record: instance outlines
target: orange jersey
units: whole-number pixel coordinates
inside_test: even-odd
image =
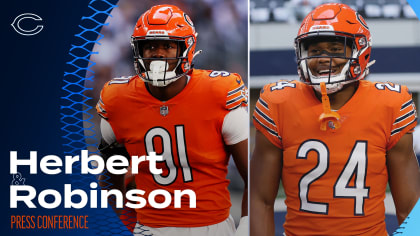
[[[341,127],[336,130],[332,125],[325,131],[321,131],[319,117],[323,110],[321,102],[316,98],[312,87],[297,81],[281,81],[267,85],[262,90],[254,112],[254,125],[275,145],[283,150],[283,158],[282,181],[286,195],[287,214],[284,228],[287,235],[386,235],[384,198],[388,177],[386,162],[386,152],[393,147],[404,134],[412,131],[417,122],[415,107],[407,87],[389,83],[377,83],[362,80],[352,98],[338,111]]]
[[[231,110],[247,104],[246,88],[239,75],[226,72],[199,70],[193,70],[187,86],[178,94],[169,101],[163,102],[155,98],[148,92],[144,82],[137,76],[130,78],[112,80],[105,85],[101,93],[101,99],[98,103],[97,108],[98,113],[110,123],[119,143],[124,144],[129,154],[138,156],[147,155],[152,152],[163,156],[164,161],[158,162],[157,167],[164,171],[161,175],[153,175],[149,170],[149,162],[142,162],[139,166],[139,172],[135,177],[137,188],[145,191],[145,200],[151,191],[158,189],[169,191],[173,197],[174,190],[192,189],[196,195],[196,208],[189,208],[189,199],[182,197],[182,208],[174,208],[173,202],[169,207],[162,209],[154,209],[148,203],[144,208],[136,209],[138,222],[151,227],[194,227],[205,226],[221,222],[228,217],[231,205],[228,189],[229,180],[226,179],[229,155],[222,137],[222,127],[225,115]],[[157,196],[156,202],[161,203],[164,197]]]

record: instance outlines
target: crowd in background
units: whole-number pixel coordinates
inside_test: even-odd
[[[348,5],[352,8],[360,13],[363,17],[368,18],[394,19],[398,18],[405,19],[417,19],[414,12],[406,0],[250,0],[250,19],[252,23],[280,22],[295,23],[300,23],[305,16],[313,9],[317,6],[324,3],[335,2],[335,3],[340,2]]]
[[[93,51],[99,53],[93,55],[90,60],[97,64],[91,68],[95,71],[94,75],[95,79],[86,86],[94,88],[89,95],[94,98],[96,97],[104,83],[109,80],[117,77],[134,75],[133,60],[132,50],[130,44],[130,38],[136,22],[140,15],[153,5],[170,3],[179,7],[187,13],[194,23],[198,36],[196,50],[203,50],[202,54],[199,55],[194,62],[195,68],[217,70],[222,70],[239,73],[243,78],[247,82],[247,25],[248,18],[247,14],[248,8],[247,1],[243,0],[191,0],[153,1],[121,0],[111,13],[112,17],[108,18],[107,22],[109,25],[103,27],[101,31],[103,37],[99,42],[100,44],[95,45]]]

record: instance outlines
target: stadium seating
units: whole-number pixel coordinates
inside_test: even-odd
[[[320,4],[330,2],[340,2],[348,5],[362,14],[365,18],[386,19],[393,19],[397,18],[404,19],[415,19],[416,15],[412,9],[408,4],[406,0],[339,0],[341,1],[333,0],[250,0],[250,17],[251,23],[261,23],[274,22],[293,23],[300,22],[310,11]]]

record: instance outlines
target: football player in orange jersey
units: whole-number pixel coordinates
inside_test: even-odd
[[[152,174],[146,161],[138,165],[139,173],[134,176],[136,188],[145,191],[145,200],[151,191],[162,189],[173,195],[175,190],[192,189],[196,196],[196,208],[189,208],[189,199],[182,199],[181,208],[175,208],[173,204],[163,209],[155,209],[148,202],[144,208],[136,209],[137,220],[133,234],[138,235],[153,235],[157,236],[176,235],[185,236],[202,235],[206,236],[235,235],[235,227],[230,211],[231,204],[228,188],[229,181],[226,179],[229,156],[232,155],[238,170],[245,183],[242,206],[242,218],[237,233],[247,234],[247,140],[248,136],[247,89],[239,75],[223,71],[214,71],[193,69],[193,59],[199,52],[195,51],[197,34],[190,18],[176,6],[168,5],[157,5],[145,12],[138,20],[131,39],[131,43],[134,53],[135,76],[111,80],[104,85],[97,107],[98,114],[102,117],[101,124],[102,142],[99,149],[105,158],[117,154],[136,156],[148,155],[153,152],[164,157],[157,164],[157,168],[163,170],[162,174]],[[105,174],[112,187],[125,192],[126,185],[124,175]]]
[[[371,52],[371,37],[369,29],[362,16],[344,4],[331,3],[318,6],[303,20],[295,42],[298,70],[301,81],[281,81],[263,86],[254,112],[253,121],[257,130],[255,147],[250,165],[251,170],[250,193],[251,236],[274,235],[274,203],[281,179],[286,195],[287,216],[284,225],[285,235],[386,235],[384,199],[387,183],[389,183],[395,205],[399,224],[405,219],[420,197],[420,176],[419,167],[413,151],[412,132],[417,122],[416,110],[411,95],[406,86],[389,83],[380,83],[363,80],[367,75],[372,64],[369,60]]]

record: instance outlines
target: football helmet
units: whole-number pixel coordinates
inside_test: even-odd
[[[185,75],[189,73],[192,68],[193,59],[199,52],[195,53],[197,35],[192,21],[184,12],[177,7],[172,5],[157,5],[145,12],[138,20],[131,38],[131,44],[134,54],[134,63],[135,71],[143,81],[150,83],[154,86],[163,87],[175,81]],[[143,57],[143,46],[150,40],[169,40],[177,43],[178,49],[176,58],[147,58]],[[177,60],[176,66],[173,70],[168,71],[169,64],[168,63],[169,60]]]
[[[327,93],[330,94],[339,91],[345,84],[360,80],[365,78],[369,72],[369,68],[374,62],[369,62],[372,44],[370,31],[363,17],[358,13],[345,4],[335,3],[329,3],[320,5],[307,15],[304,19],[298,32],[298,36],[295,39],[295,50],[297,58],[298,72],[300,79],[304,82],[313,86],[319,93],[321,81],[325,83],[327,88]],[[324,41],[342,42],[344,45],[344,53],[328,53],[324,51],[318,55],[308,55],[308,45],[315,42],[321,42]],[[308,66],[308,60],[314,58],[330,58],[330,63],[328,72],[318,76],[315,75]],[[347,60],[341,71],[336,74],[332,74],[332,58],[341,58]],[[348,45],[351,49],[351,55],[347,56],[346,49]]]

